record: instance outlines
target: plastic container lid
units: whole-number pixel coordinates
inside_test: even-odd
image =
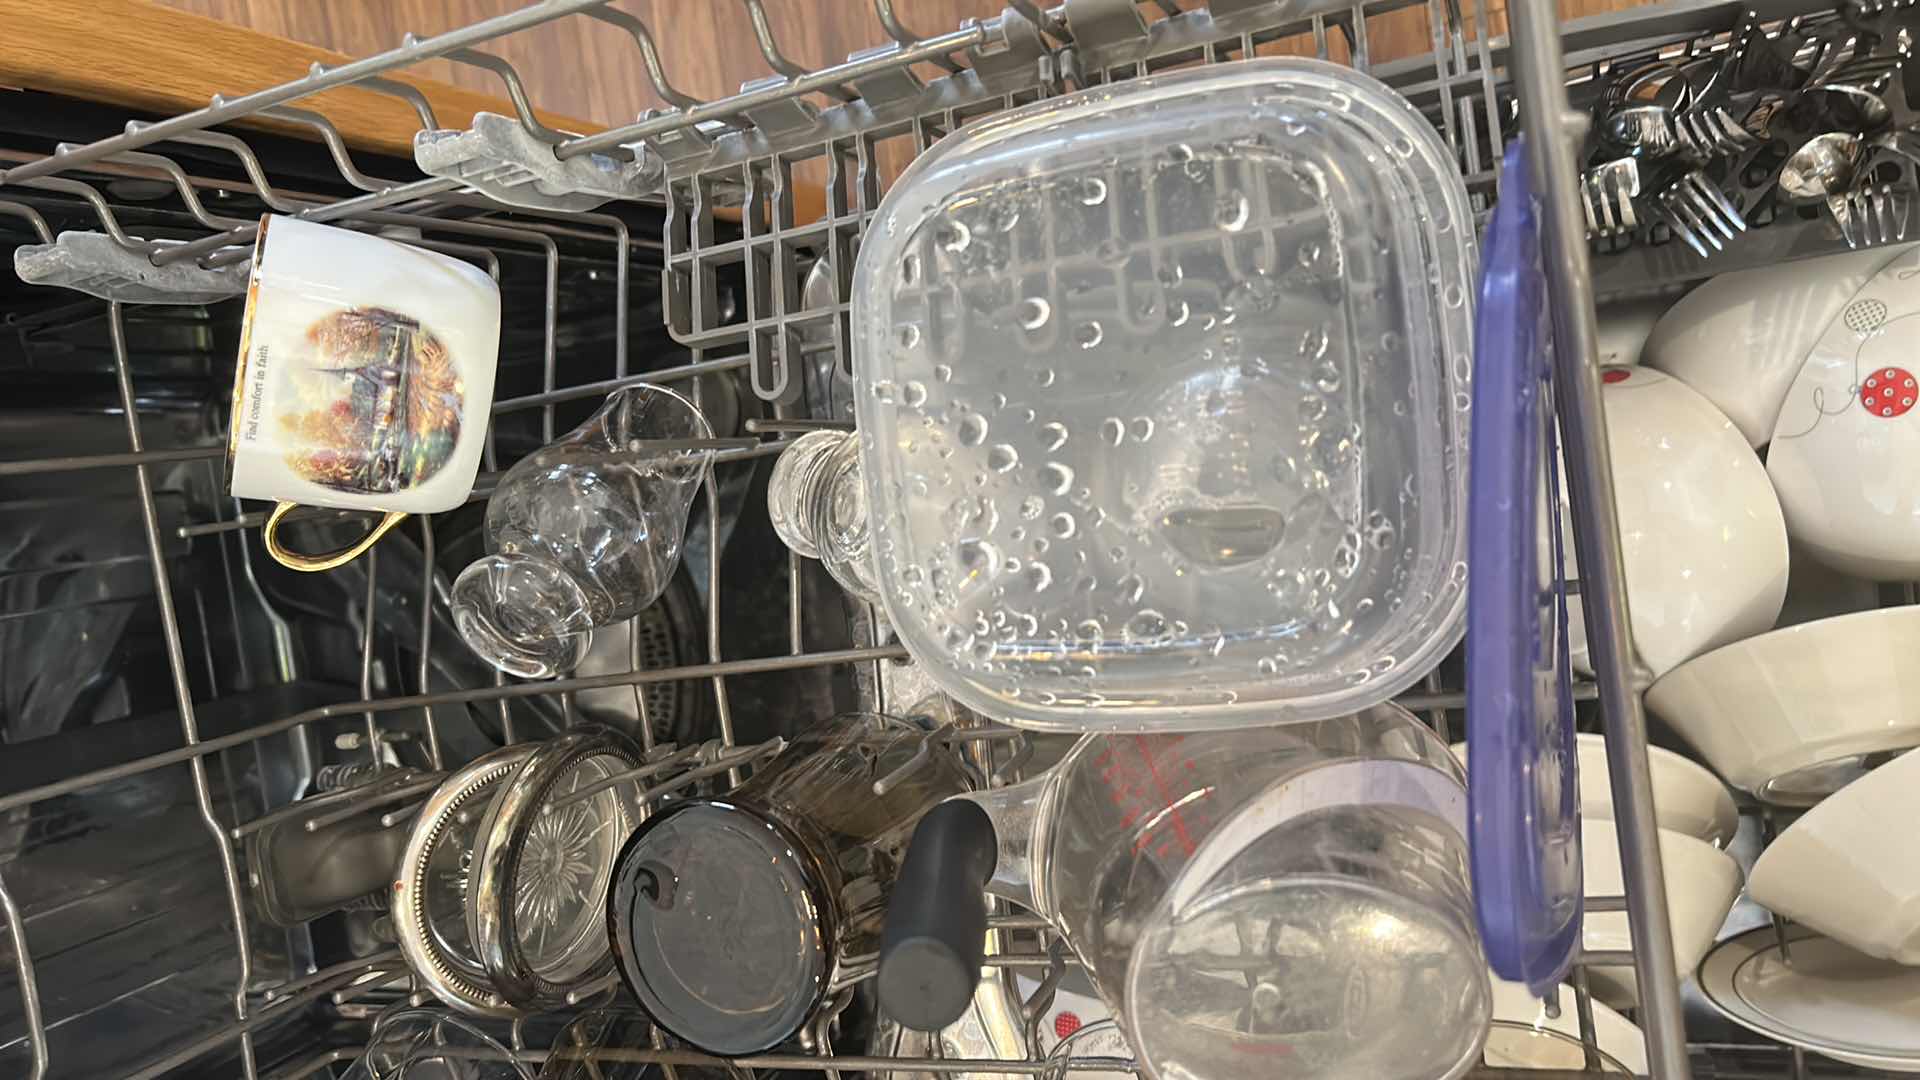
[[[1562,544],[1552,449],[1551,343],[1538,225],[1521,138],[1506,148],[1500,199],[1488,229],[1485,273],[1481,282],[1475,369],[1477,405],[1472,435],[1469,563],[1472,580],[1467,637],[1469,847],[1478,920],[1487,957],[1495,973],[1543,995],[1566,976],[1579,945],[1583,905],[1577,758],[1568,654],[1566,596],[1557,578]],[[1537,538],[1543,527],[1551,540],[1551,558],[1543,562]]]
[[[736,1055],[763,1051],[792,1037],[821,1000],[829,973],[830,905],[816,870],[804,862],[804,847],[768,818],[722,801],[690,800],[658,814],[636,831],[619,856],[607,911],[619,973],[647,1013],[666,1031],[709,1054]]]
[[[1458,640],[1465,609],[1464,463],[1469,399],[1473,228],[1462,180],[1436,132],[1406,101],[1369,77],[1316,60],[1262,59],[1133,80],[1027,106],[962,128],[922,155],[889,192],[863,242],[854,282],[856,400],[884,605],[902,640],[941,688],[975,710],[1019,726],[1068,730],[1214,728],[1341,716],[1385,699],[1416,681]]]

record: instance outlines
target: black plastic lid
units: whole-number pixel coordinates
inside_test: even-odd
[[[747,808],[720,801],[689,800],[651,819],[632,836],[619,856],[609,896],[609,926],[618,968],[626,984],[656,1023],[679,1039],[712,1054],[737,1055],[765,1051],[795,1035],[822,998],[829,973],[830,910],[806,854],[783,828]]]

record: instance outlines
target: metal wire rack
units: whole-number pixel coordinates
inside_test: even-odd
[[[315,1041],[303,1056],[262,1050],[270,1032],[314,1011],[349,1027],[410,993],[405,965],[390,948],[326,967],[297,959],[268,971],[236,845],[299,809],[236,796],[234,760],[323,731],[377,774],[393,767],[383,749],[410,740],[423,745],[426,769],[364,784],[347,811],[401,820],[462,756],[443,739],[439,710],[464,706],[494,711],[506,742],[523,736],[514,703],[546,702],[566,719],[590,692],[632,689],[648,760],[625,779],[649,781],[644,801],[740,774],[781,742],[740,739],[730,689],[743,677],[807,669],[850,670],[868,707],[903,709],[924,686],[874,611],[853,611],[851,647],[817,648],[818,628],[847,614],[830,598],[808,594],[799,558],[786,558],[786,652],[730,658],[723,647],[725,596],[741,583],[722,569],[726,479],[809,428],[842,422],[831,381],[847,361],[852,257],[888,183],[888,161],[920,151],[970,119],[1048,96],[1170,68],[1282,52],[1339,57],[1395,86],[1433,119],[1483,206],[1492,198],[1495,164],[1518,114],[1532,131],[1556,131],[1568,91],[1625,57],[1716,48],[1740,7],[1720,0],[1686,0],[1559,28],[1539,3],[1514,4],[1512,40],[1495,36],[1486,6],[1450,0],[1279,1],[1072,0],[1052,10],[1019,1],[998,16],[926,38],[906,30],[892,0],[872,0],[888,42],[816,71],[789,60],[755,0],[745,0],[770,75],[721,100],[699,101],[673,88],[647,25],[601,0],[551,0],[238,97],[40,156],[9,154],[0,173],[0,213],[24,222],[44,245],[78,212],[110,240],[94,277],[67,284],[125,298],[128,280],[175,268],[180,308],[87,303],[67,320],[105,320],[106,362],[126,449],[0,461],[0,478],[131,476],[141,542],[118,558],[146,562],[180,743],[103,767],[45,775],[0,794],[0,822],[69,797],[184,766],[198,823],[218,863],[234,976],[221,1017],[198,1017],[183,1037],[124,1067],[132,1078],[226,1070],[284,1080],[328,1074],[358,1051],[351,1035]],[[191,289],[229,290],[258,225],[217,211],[230,194],[307,219],[379,230],[480,263],[532,311],[533,388],[497,400],[478,502],[524,445],[502,445],[501,430],[518,420],[549,441],[564,407],[636,382],[690,382],[706,408],[710,377],[742,371],[771,414],[744,426],[767,440],[719,453],[705,493],[706,542],[693,566],[705,589],[704,657],[643,667],[637,628],[625,669],[547,682],[438,685],[428,666],[435,626],[435,522],[421,520],[419,571],[408,602],[418,672],[392,672],[379,643],[398,631],[381,617],[380,547],[367,556],[357,582],[358,696],[298,703],[214,732],[199,685],[221,686],[226,665],[268,684],[295,678],[284,649],[240,647],[205,610],[179,608],[182,545],[215,544],[230,591],[259,590],[247,558],[265,514],[225,501],[207,519],[182,514],[170,497],[182,469],[217,489],[225,438],[152,446],[153,389],[130,359],[129,330],[202,310]],[[1678,1080],[1690,1075],[1654,836],[1639,691],[1633,686],[1608,471],[1599,443],[1592,304],[1594,288],[1649,280],[1602,265],[1589,274],[1563,143],[1530,139],[1563,259],[1552,266],[1569,463],[1597,681],[1577,693],[1600,702],[1613,769],[1629,895],[1589,900],[1589,909],[1630,912],[1634,953],[1586,955],[1583,963],[1636,964],[1653,1075]],[[447,175],[368,176],[328,117],[296,103],[347,84],[405,100],[428,132],[439,127],[428,102],[388,74],[434,57],[487,69],[501,77],[536,161],[462,165]],[[635,57],[668,107],[594,135],[565,135],[540,123],[516,70],[479,46],[562,17],[601,20],[633,38]],[[63,1074],[12,867],[0,867],[20,1036],[0,1052],[22,1055],[31,1080]],[[826,1017],[809,1053],[761,1055],[730,1063],[748,1069],[1045,1075],[1046,1061],[831,1057]],[[322,140],[338,180],[318,196],[273,179],[251,136],[213,128],[260,116],[308,127]],[[719,737],[691,745],[656,742],[645,687],[708,686]],[[1031,1027],[1058,977],[1062,955],[1033,918],[1006,913],[993,923],[1019,942],[992,962],[1051,973],[1026,1006]],[[658,282],[658,318],[685,353],[682,362],[642,370],[630,356],[632,292]],[[588,209],[526,176],[565,177],[566,163],[596,157],[621,179],[622,212]],[[1032,749],[1023,735],[986,726],[957,739],[994,783],[1017,777]],[[1425,58],[1372,63],[1369,24],[1424,16],[1432,50]],[[576,320],[601,317],[611,293],[611,362],[592,367],[559,360]],[[169,185],[174,215],[136,221],[103,190],[129,176]],[[1438,673],[1402,701],[1451,738],[1464,697]],[[1743,1046],[1735,1058],[1695,1046],[1715,1075],[1801,1073],[1806,1063]],[[703,1055],[660,1047],[607,1050],[607,1060],[726,1065]],[[800,204],[796,169],[825,175],[825,211],[811,220]],[[245,181],[199,174],[184,153],[227,156]],[[1584,1040],[1595,1042],[1591,1004],[1578,970],[1574,1003]],[[514,1024],[512,1050],[528,1066],[545,1058]]]

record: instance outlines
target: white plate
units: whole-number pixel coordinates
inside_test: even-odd
[[[1544,1003],[1531,995],[1524,985],[1496,978],[1492,979],[1493,1020],[1528,1024],[1543,1031],[1552,1031],[1579,1040],[1579,1030],[1575,992],[1571,986],[1561,985],[1559,992],[1560,1016],[1548,1018]],[[1592,1002],[1596,1046],[1639,1076],[1649,1072],[1644,1035],[1638,1027],[1607,1005],[1597,1000]],[[1555,1067],[1553,1062],[1491,1061],[1495,1066]]]
[[[1770,629],[1781,611],[1788,578],[1787,534],[1779,503],[1758,458],[1732,423],[1706,399],[1676,379],[1645,367],[1609,367],[1602,371],[1607,439],[1612,466],[1634,646],[1638,657],[1656,678],[1696,655]],[[1579,598],[1569,598],[1569,646],[1575,667],[1590,673]],[[1566,574],[1577,576],[1572,543],[1563,548]],[[1572,537],[1570,504],[1562,499],[1563,535]]]
[[[1748,896],[1760,905],[1867,954],[1909,965],[1920,965],[1920,862],[1906,856],[1906,849],[1888,850],[1888,828],[1905,828],[1920,818],[1920,752],[1909,752],[1850,783],[1805,813],[1768,845],[1755,863],[1748,884]]]
[[[1912,346],[1920,330],[1920,281],[1920,250],[1910,250],[1889,263],[1853,297],[1822,334],[1787,393],[1772,434],[1767,465],[1791,534],[1824,562],[1854,575],[1879,580],[1909,580],[1920,576],[1920,470],[1920,365]]]
[[[1733,421],[1749,444],[1757,448],[1771,437],[1781,406],[1811,347],[1852,296],[1899,252],[1881,247],[1718,275],[1676,302],[1658,322],[1640,352],[1642,362],[1670,373],[1703,394]]]
[[[1766,925],[1720,943],[1701,963],[1696,980],[1707,1001],[1733,1022],[1773,1039],[1867,1067],[1907,1072],[1920,1070],[1920,970],[1862,954],[1807,927],[1791,926],[1786,931],[1791,963],[1783,962],[1774,928]]]
[[[1920,696],[1920,607],[1905,606],[1838,616],[1774,631],[1721,648],[1682,665],[1652,685],[1645,698],[1650,709],[1677,731],[1727,782],[1768,802],[1808,806],[1857,775],[1857,757],[1920,746],[1920,714],[1912,705]]]
[[[1725,785],[1707,769],[1681,755],[1660,747],[1648,746],[1656,824],[1662,828],[1674,830],[1723,848],[1738,828],[1738,810]],[[1615,817],[1608,762],[1603,735],[1583,733],[1576,735],[1581,814],[1584,819],[1611,820]],[[1467,743],[1454,743],[1451,749],[1464,766],[1467,759]]]
[[[1658,830],[1677,977],[1686,978],[1710,948],[1741,888],[1741,868],[1729,854],[1703,841],[1666,829]],[[1626,892],[1615,823],[1595,820],[1582,822],[1582,849],[1586,896],[1619,896]],[[1633,946],[1626,912],[1588,912],[1583,922],[1583,947],[1588,950],[1629,950]],[[1589,984],[1593,995],[1617,1007],[1629,1008],[1637,1004],[1637,984],[1631,965],[1589,967]]]

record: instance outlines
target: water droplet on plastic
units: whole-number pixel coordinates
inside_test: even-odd
[[[1105,181],[1097,177],[1086,177],[1081,180],[1078,192],[1079,199],[1083,205],[1093,206],[1103,204],[1108,194],[1108,187]]]
[[[1091,349],[1097,347],[1104,338],[1104,332],[1100,322],[1091,320],[1077,327],[1075,331],[1075,340],[1082,349]]]
[[[1040,429],[1041,444],[1043,449],[1049,452],[1056,451],[1067,443],[1069,436],[1068,429],[1063,425],[1057,422],[1049,422]]]
[[[1044,326],[1050,317],[1051,305],[1046,299],[1039,297],[1029,297],[1021,301],[1017,314],[1017,318],[1022,327],[1030,331],[1039,329]]]
[[[1238,283],[1229,290],[1223,299],[1223,310],[1235,317],[1260,314],[1271,310],[1277,302],[1278,288],[1270,278],[1264,275],[1257,275]]]
[[[944,251],[956,254],[967,249],[971,240],[971,230],[963,221],[951,220],[938,233],[936,241]]]
[[[875,400],[885,403],[894,403],[896,394],[896,385],[890,380],[878,380],[872,384],[870,391]]]
[[[934,365],[933,373],[937,381],[944,383],[951,381],[953,370],[951,366],[944,363]]]
[[[1022,499],[1019,505],[1019,513],[1021,518],[1025,520],[1033,520],[1039,517],[1044,510],[1044,500],[1037,496],[1029,495]]]
[[[918,346],[921,339],[920,327],[913,324],[903,324],[898,329],[898,340],[901,347],[910,350]]]
[[[1049,566],[1043,562],[1035,561],[1028,564],[1025,575],[1028,586],[1035,592],[1042,592],[1049,588],[1053,579],[1053,574]]]
[[[1143,416],[1133,418],[1129,425],[1129,435],[1137,441],[1147,441],[1151,439],[1156,429],[1154,421],[1150,418]]]
[[[925,385],[917,381],[908,381],[901,387],[901,401],[910,408],[920,408],[925,404],[928,398],[928,390]]]
[[[1129,574],[1120,579],[1116,584],[1116,596],[1120,603],[1130,605],[1138,603],[1143,596],[1146,588],[1146,581],[1140,574]]]
[[[1111,445],[1117,446],[1123,441],[1125,434],[1125,425],[1118,417],[1109,417],[1102,422],[1100,430],[1102,439]]]
[[[1051,494],[1060,495],[1064,494],[1071,488],[1074,476],[1072,468],[1060,462],[1048,462],[1040,469],[1038,478],[1042,488]]]
[[[1317,269],[1324,258],[1324,247],[1318,240],[1309,240],[1301,245],[1297,253],[1297,260],[1300,266],[1309,270]]]
[[[1318,394],[1308,393],[1300,399],[1299,407],[1301,419],[1309,423],[1316,423],[1325,418],[1328,412],[1328,402]]]
[[[1057,372],[1052,367],[1043,367],[1038,370],[1035,375],[1036,382],[1040,387],[1045,388],[1053,386],[1057,378]]]
[[[1463,288],[1458,283],[1453,283],[1446,286],[1442,294],[1443,301],[1447,307],[1456,308],[1462,306],[1465,300],[1465,294]]]
[[[1189,321],[1191,313],[1190,307],[1185,300],[1174,299],[1169,303],[1167,311],[1169,323],[1175,327],[1183,326]]]
[[[918,283],[920,264],[918,255],[910,253],[902,257],[899,276],[901,285],[911,287]]]
[[[958,442],[963,446],[971,447],[980,445],[985,439],[989,429],[988,420],[976,413],[966,413],[959,419],[956,437]]]
[[[1175,550],[1198,565],[1223,568],[1241,565],[1262,558],[1278,545],[1285,530],[1285,516],[1275,508],[1256,506],[1237,506],[1220,508],[1185,508],[1166,511],[1158,522],[1160,533]]]
[[[1246,197],[1237,191],[1233,191],[1218,201],[1215,210],[1215,222],[1221,229],[1231,232],[1238,232],[1246,225],[1250,215],[1250,205]]]
[[[1333,393],[1339,390],[1341,383],[1341,372],[1338,366],[1328,362],[1322,362],[1314,369],[1314,384],[1322,393]]]
[[[1351,108],[1352,100],[1350,96],[1343,92],[1337,91],[1331,91],[1328,95],[1328,102],[1331,107],[1340,111],[1346,111]]]
[[[1308,125],[1296,116],[1289,115],[1283,119],[1282,129],[1286,135],[1296,137],[1304,134],[1308,129]]]
[[[1056,537],[1064,540],[1073,537],[1077,531],[1077,521],[1071,513],[1061,512],[1052,516],[1049,520],[1049,527]]]
[[[955,548],[956,558],[959,564],[970,576],[983,578],[991,576],[999,569],[1000,559],[998,550],[991,542],[981,539],[971,538],[960,541]]]
[[[1091,618],[1081,621],[1075,628],[1075,632],[1080,638],[1094,640],[1104,637],[1104,628],[1100,620]]]
[[[1095,257],[1105,265],[1116,266],[1124,263],[1128,260],[1130,253],[1128,245],[1117,237],[1109,237],[1098,244],[1095,250]]]
[[[1277,674],[1279,667],[1278,663],[1271,657],[1261,657],[1256,664],[1256,668],[1259,673],[1265,675],[1273,675]]]
[[[1123,633],[1128,640],[1149,643],[1163,640],[1171,634],[1171,628],[1166,618],[1160,613],[1152,609],[1142,609],[1131,617],[1124,626]]]
[[[1016,450],[1010,445],[1002,443],[994,446],[988,451],[987,464],[990,469],[997,473],[1006,473],[1015,467],[1018,462],[1018,455]]]
[[[1170,161],[1177,165],[1185,165],[1191,163],[1195,157],[1195,153],[1190,145],[1183,143],[1177,143],[1168,148],[1167,155]]]
[[[1325,355],[1329,345],[1329,334],[1325,324],[1318,324],[1303,331],[1299,346],[1299,352],[1302,357],[1310,359],[1317,359]]]

